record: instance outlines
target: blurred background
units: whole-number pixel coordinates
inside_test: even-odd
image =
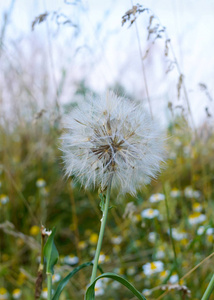
[[[0,299],[33,299],[41,246],[40,228],[42,224],[49,229],[57,226],[56,245],[60,254],[54,285],[78,264],[92,260],[99,230],[100,211],[98,191],[85,191],[71,179],[64,178],[59,139],[63,131],[62,118],[88,94],[100,95],[111,89],[136,101],[143,102],[145,106],[168,134],[167,145],[168,157],[161,176],[142,191],[135,197],[121,195],[115,192],[112,197],[116,206],[110,212],[102,259],[103,269],[121,274],[129,280],[150,299],[162,299],[161,286],[179,282],[190,290],[192,299],[200,299],[212,275],[213,258],[208,259],[188,276],[184,277],[191,269],[213,253],[214,230],[213,225],[213,189],[214,173],[213,152],[214,148],[213,121],[214,110],[213,97],[214,64],[213,53],[214,2],[210,0],[151,0],[135,2],[126,0],[120,1],[22,0],[0,1],[0,218],[1,252],[0,283]],[[90,276],[90,270],[72,279],[61,299],[82,299]],[[111,282],[103,282],[97,289],[97,298],[108,299],[132,299],[126,290]],[[184,288],[179,291],[175,288],[163,299],[185,299],[188,295]],[[170,240],[166,204],[168,198],[170,221],[174,243]],[[46,299],[46,281],[44,277],[41,299]],[[150,262],[150,273],[141,267]],[[157,268],[159,259],[163,264],[162,269]],[[145,209],[151,209],[148,216]]]

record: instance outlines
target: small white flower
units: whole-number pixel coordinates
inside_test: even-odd
[[[105,285],[103,280],[101,279],[97,281],[95,285],[95,296],[99,296],[104,295],[105,291],[104,290]]]
[[[48,231],[43,225],[41,229],[41,234],[45,236],[46,234],[46,236],[50,236],[52,232],[51,230]]]
[[[191,225],[194,225],[202,223],[206,220],[206,215],[202,214],[199,212],[194,212],[193,214],[189,215],[189,216],[188,220]]]
[[[56,283],[56,282],[60,281],[61,277],[62,276],[58,273],[57,273],[53,275],[52,278],[52,283]]]
[[[165,251],[164,247],[160,246],[157,251],[156,256],[157,259],[163,259],[165,256]]]
[[[202,235],[205,231],[205,226],[200,226],[197,230],[197,234],[200,235]]]
[[[136,273],[136,268],[134,267],[129,267],[127,270],[127,275],[132,276]]]
[[[151,291],[150,289],[143,289],[142,294],[145,296],[150,296],[152,292]]]
[[[165,195],[160,193],[158,193],[151,195],[151,197],[149,198],[149,202],[152,203],[154,203],[165,200]]]
[[[175,228],[172,228],[172,236],[175,240],[180,241],[187,238],[188,236],[187,232],[183,230],[179,230]],[[168,229],[168,234],[170,234],[170,232]]]
[[[172,198],[176,198],[180,196],[181,195],[181,191],[180,191],[177,189],[172,189],[170,193],[170,195]]]
[[[1,194],[0,197],[0,204],[4,204],[3,205],[9,202],[9,197],[7,195],[3,194]]]
[[[65,256],[64,259],[64,263],[70,265],[74,265],[78,263],[79,262],[79,258],[77,256],[71,255],[67,255],[69,256]]]
[[[162,261],[153,261],[155,262],[147,263],[142,267],[143,269],[144,274],[147,276],[149,276],[156,273],[162,272],[164,269],[164,265]]]
[[[193,205],[193,211],[200,212],[202,211],[202,205],[198,202],[194,202]]]
[[[174,284],[178,282],[179,280],[179,276],[175,273],[171,275],[169,279],[169,283]]]
[[[206,232],[206,235],[214,235],[214,228],[208,228]]]
[[[6,289],[2,287],[1,289],[0,287],[0,300],[4,300],[8,299],[9,294],[8,293]]]
[[[141,213],[142,218],[151,219],[152,219],[159,216],[159,210],[150,208],[143,210]]]
[[[12,295],[13,299],[19,299],[21,297],[22,293],[20,289],[15,289],[14,291],[13,289]]]
[[[44,179],[43,178],[39,178],[36,182],[36,186],[39,188],[42,188],[46,186],[46,183]]]
[[[184,193],[185,197],[190,198],[200,198],[201,194],[200,191],[194,190],[193,191],[192,187],[186,187],[184,191]]]
[[[114,236],[111,238],[111,242],[115,245],[119,245],[122,241],[122,237],[120,236]]]
[[[156,232],[150,232],[148,236],[148,238],[149,242],[154,243],[156,240],[157,235]]]
[[[93,187],[97,185],[104,189],[108,186],[112,178],[112,187],[120,187],[122,192],[127,192],[135,195],[137,189],[150,182],[151,178],[156,176],[160,169],[160,164],[163,160],[163,144],[164,138],[160,131],[160,127],[152,120],[141,104],[138,105],[128,99],[116,96],[113,92],[109,92],[106,96],[101,98],[91,97],[77,108],[73,110],[67,120],[66,125],[67,133],[62,136],[62,149],[64,156],[65,167],[67,176],[74,175],[86,187]]]

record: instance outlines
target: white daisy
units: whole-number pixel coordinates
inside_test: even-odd
[[[154,203],[165,200],[165,195],[160,193],[158,193],[151,195],[151,197],[149,198],[149,202],[152,203]]]
[[[164,265],[162,261],[153,261],[155,262],[147,263],[142,267],[143,269],[144,274],[147,276],[149,276],[156,273],[162,272],[164,269]]]
[[[152,219],[159,216],[159,210],[150,208],[143,210],[141,213],[142,218],[151,219]]]

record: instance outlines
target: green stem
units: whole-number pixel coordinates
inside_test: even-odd
[[[214,273],[213,275],[205,292],[201,300],[208,300],[214,288]]]
[[[105,205],[101,221],[101,224],[99,236],[96,250],[95,257],[94,259],[92,272],[91,279],[90,283],[93,283],[96,277],[97,270],[98,264],[98,262],[100,254],[104,233],[107,217],[109,206],[110,197],[111,183],[111,179],[109,185],[107,189]]]
[[[179,272],[178,266],[176,250],[174,241],[172,233],[172,229],[170,219],[169,209],[168,202],[168,197],[166,189],[167,188],[163,185],[164,192],[165,196],[165,203],[167,215],[167,219],[169,227],[170,240],[171,240],[174,256],[174,265],[179,276],[180,279],[181,275],[180,277],[180,270]]]
[[[52,299],[52,274],[51,273],[47,273],[47,281],[48,295],[47,299],[50,300]]]

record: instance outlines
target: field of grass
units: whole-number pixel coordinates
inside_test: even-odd
[[[75,81],[65,69],[58,72],[59,78],[54,78],[54,64],[52,60],[50,71],[43,54],[37,56],[41,48],[25,58],[24,51],[14,43],[15,55],[11,55],[4,43],[7,18],[1,34],[0,59],[3,74],[0,79],[0,300],[25,299],[47,299],[47,279],[44,269],[42,281],[38,285],[38,273],[43,245],[42,230],[51,230],[56,226],[55,243],[59,253],[59,260],[55,266],[52,281],[54,290],[66,275],[80,265],[93,260],[96,248],[102,214],[100,208],[100,189],[86,190],[78,182],[78,178],[69,178],[65,176],[62,153],[60,149],[64,115],[74,108],[88,92],[95,93],[84,81],[72,82],[72,87],[76,92],[73,98],[66,94],[66,99],[71,101],[66,105],[62,105],[61,98],[65,82],[70,88],[70,81]],[[213,156],[214,148],[214,133],[212,123],[212,117],[207,110],[207,121],[197,129],[193,123],[185,82],[169,39],[163,36],[166,28],[157,23],[156,17],[150,15],[148,31],[152,47],[157,39],[164,38],[165,56],[170,69],[172,63],[178,73],[175,90],[180,98],[184,98],[185,108],[181,105],[182,113],[177,113],[175,104],[167,101],[171,119],[166,127],[166,160],[162,165],[160,175],[148,185],[138,191],[136,196],[121,194],[119,190],[113,190],[111,194],[109,214],[100,256],[99,265],[104,272],[113,272],[125,278],[131,283],[149,300],[174,300],[201,299],[213,275],[214,265],[214,164]],[[89,266],[75,274],[63,290],[59,300],[70,300],[83,299],[90,280],[92,267]],[[125,287],[110,279],[102,279],[97,282],[95,291],[96,299],[113,300],[121,300],[136,299]],[[123,16],[122,22],[132,24],[144,10],[139,4]],[[50,17],[58,19],[61,15],[53,12],[36,18],[34,26]],[[114,91],[127,96],[126,88],[116,82]],[[142,77],[146,91],[143,97],[149,101],[146,78],[143,70]],[[213,101],[205,84],[202,89],[211,101]],[[53,55],[50,42],[49,56]],[[214,300],[214,292],[209,299]],[[148,16],[152,13],[147,8]]]
[[[214,224],[213,219],[214,201],[213,178],[214,170],[213,152],[214,146],[214,134],[208,127],[198,129],[196,136],[184,119],[179,118],[168,127],[167,152],[167,159],[160,176],[148,186],[138,192],[137,196],[121,195],[117,191],[113,191],[111,197],[112,208],[109,213],[100,261],[100,265],[105,272],[111,271],[123,276],[136,286],[149,299],[186,299],[191,292],[190,299],[200,299],[208,284],[213,272],[213,258],[208,256],[213,254],[214,236]],[[55,271],[53,282],[53,289],[57,287],[57,282],[76,266],[93,259],[99,230],[101,214],[99,207],[98,190],[85,190],[71,179],[64,178],[59,139],[62,132],[61,119],[52,120],[44,115],[37,120],[31,119],[9,130],[6,121],[1,126],[0,137],[1,141],[0,190],[0,231],[1,263],[0,274],[1,278],[0,299],[33,299],[41,249],[41,224],[50,229],[56,226],[55,243],[60,255]],[[91,266],[74,276],[63,292],[60,299],[82,299],[90,278]],[[132,299],[131,294],[116,282],[101,280],[96,289],[96,299]],[[44,277],[42,299],[46,298],[46,281]]]

